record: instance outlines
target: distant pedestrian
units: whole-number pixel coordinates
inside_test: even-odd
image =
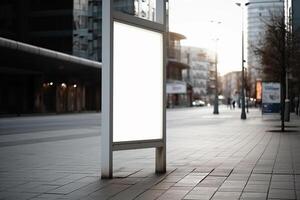
[[[295,97],[294,99],[295,109],[295,114],[298,115],[300,114],[299,111],[300,109],[299,108],[300,104],[299,99],[300,101],[299,97]]]
[[[230,107],[228,108],[232,109],[231,102],[231,98],[229,96],[227,99],[227,107]]]
[[[232,106],[234,110],[235,108],[235,103],[236,103],[234,99],[232,102]]]

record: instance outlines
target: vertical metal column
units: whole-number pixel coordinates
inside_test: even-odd
[[[214,107],[213,114],[219,114],[219,101],[218,97],[219,93],[218,84],[218,38],[216,39],[215,58],[215,92]]]
[[[242,73],[241,71],[242,79],[242,85],[241,96],[242,100],[241,104],[242,102],[241,113],[241,119],[245,120],[247,117],[246,118],[245,105],[245,90],[244,92],[245,86],[245,77],[244,73],[245,69],[244,64],[245,63],[244,56],[244,8],[241,4],[242,14]],[[247,6],[247,4],[244,5]]]
[[[162,121],[163,119],[162,131],[163,137],[162,135],[163,141],[163,146],[161,147],[157,147],[156,150],[156,155],[155,162],[156,170],[155,168],[156,173],[165,173],[166,171],[166,94],[166,77],[167,49],[166,45],[167,45],[168,36],[168,32],[166,22],[167,22],[166,17],[166,1],[164,0],[156,0],[156,22],[163,24],[165,28],[163,35],[163,98],[163,116]]]
[[[102,108],[101,143],[102,146],[101,151],[101,178],[112,178],[113,164],[113,157],[112,148],[113,140],[112,142],[113,134],[113,84],[113,73],[112,69],[113,63],[113,31],[112,8],[113,0],[102,0],[102,37],[103,35],[102,44],[102,49],[109,49],[102,51],[102,104]]]

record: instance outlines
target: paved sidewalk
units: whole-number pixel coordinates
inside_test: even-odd
[[[68,130],[74,135],[87,131],[90,136],[63,140],[49,140],[24,144],[20,142],[12,145],[0,146],[0,199],[30,199],[34,200],[67,199],[97,200],[110,199],[118,200],[137,199],[141,200],[212,199],[300,199],[300,118],[293,115],[288,129],[295,131],[286,133],[272,132],[272,130],[279,130],[280,122],[266,117],[262,119],[258,110],[251,110],[246,121],[239,120],[240,110],[228,110],[224,108],[220,110],[220,115],[198,115],[198,110],[192,110],[168,111],[168,136],[167,147],[168,173],[159,176],[154,174],[154,149],[149,149],[134,151],[122,151],[114,153],[114,172],[115,178],[111,180],[100,180],[100,137],[96,127],[80,129]],[[10,142],[14,137],[3,135],[1,141]],[[68,131],[62,130],[61,134],[69,135]],[[181,115],[187,119],[181,120]],[[56,137],[59,132],[55,129]],[[34,137],[32,134],[26,137]],[[51,134],[51,129],[47,134]]]

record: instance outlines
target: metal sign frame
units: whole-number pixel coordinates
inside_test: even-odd
[[[166,54],[167,56],[166,47],[167,42],[166,9],[166,0],[156,0],[156,22],[150,21],[116,11],[114,11],[113,4],[113,0],[103,0],[102,3],[102,79],[102,113],[101,136],[101,178],[113,178],[113,151],[146,148],[156,148],[155,170],[157,174],[166,172],[166,94],[166,61],[167,63]],[[163,107],[162,112],[162,139],[143,140],[123,142],[113,142],[113,73],[113,32],[114,34],[113,25],[114,21],[144,29],[161,33],[163,40],[163,74],[162,103]]]

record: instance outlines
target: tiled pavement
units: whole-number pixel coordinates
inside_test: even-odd
[[[262,119],[258,111],[251,110],[247,120],[242,122],[239,118],[239,111],[224,111],[202,125],[199,119],[192,117],[180,123],[168,121],[168,172],[163,175],[154,175],[154,152],[150,149],[135,151],[123,151],[114,153],[115,165],[114,180],[100,180],[100,157],[99,150],[100,140],[96,137],[51,142],[0,147],[0,199],[30,199],[34,200],[67,199],[98,200],[106,199],[121,200],[137,199],[141,200],[212,199],[256,199],[300,199],[300,119],[293,116],[289,125],[294,132],[281,133],[269,131],[276,129],[279,122],[268,118]]]

